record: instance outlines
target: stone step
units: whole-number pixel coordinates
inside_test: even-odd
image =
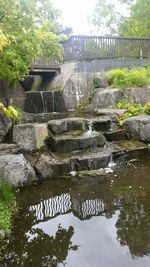
[[[91,147],[102,147],[104,146],[106,142],[105,138],[102,134],[94,132],[88,133],[89,132],[75,135],[72,134],[70,136],[69,133],[64,135],[59,135],[51,136],[47,139],[47,143],[53,152],[57,152],[64,153],[70,152],[78,150],[82,150],[87,149]]]
[[[52,120],[48,122],[48,130],[53,134],[60,134],[66,132],[77,130],[83,131],[84,129],[85,131],[85,120],[84,118],[76,117],[68,117],[70,118],[65,118],[57,120]]]
[[[13,144],[4,143],[0,143],[0,156],[6,155],[9,154],[17,154],[19,151],[19,147],[17,145]]]
[[[102,109],[95,109],[95,111],[94,111],[96,115],[101,116],[106,116],[108,115],[112,118],[117,117],[126,113],[128,111],[124,109],[114,109],[108,108],[104,108]]]
[[[142,154],[150,154],[150,150],[146,144],[140,141],[130,140],[119,140],[112,143],[116,146],[116,148],[113,153],[114,157],[114,159],[119,158],[121,154],[129,156],[127,157],[129,158],[134,158]]]
[[[98,131],[98,132],[102,131],[106,131],[110,130],[111,126],[111,118],[108,116],[101,116],[103,117],[88,119],[86,119],[86,129],[87,127],[92,129],[94,131]]]
[[[59,177],[65,176],[64,177],[70,176],[72,174],[77,174],[81,172],[85,171],[86,173],[92,170],[99,170],[105,168],[107,168],[112,160],[117,163],[118,162],[126,161],[129,159],[134,159],[136,156],[147,153],[150,154],[150,151],[146,145],[142,142],[138,142],[121,140],[122,141],[114,142],[113,144],[102,149],[98,148],[87,150],[80,152],[74,152],[71,157],[67,154],[60,154],[62,153],[52,155],[42,155],[36,163],[35,165],[36,173],[43,179],[47,179]],[[107,169],[102,172],[99,173],[94,175],[104,175],[105,171],[107,172]]]
[[[117,130],[113,130],[105,132],[104,135],[107,141],[111,142],[114,141],[120,140],[124,140],[128,139],[127,133],[125,129],[115,129]]]
[[[42,155],[38,161],[35,166],[36,171],[41,177],[41,179],[47,179],[69,175],[70,175],[71,172],[77,172],[87,170],[94,170],[107,167],[109,162],[111,153],[107,152],[96,151],[91,153],[87,154],[87,152],[79,156],[77,152],[77,155],[70,158],[69,157],[64,159],[56,159],[50,156]]]

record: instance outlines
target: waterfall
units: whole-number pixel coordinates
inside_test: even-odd
[[[86,123],[87,127],[87,132],[85,133],[90,135],[92,132],[92,126],[93,122],[91,121],[87,121],[87,125]]]
[[[116,162],[115,164],[113,154],[112,152],[110,158],[108,165],[109,168],[114,168],[112,167],[116,166]]]
[[[54,91],[50,92],[52,93],[52,112],[55,112],[55,92]]]
[[[44,100],[43,93],[44,92],[40,91],[40,94],[42,102],[43,109],[43,113],[46,113],[45,101]]]

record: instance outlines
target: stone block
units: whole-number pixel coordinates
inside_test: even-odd
[[[44,155],[42,154],[40,158],[37,163],[36,162],[35,168],[38,174],[40,175],[41,179],[50,179],[56,177],[62,176],[69,173],[70,171],[70,166],[68,161],[62,160],[57,160],[49,156]]]
[[[84,120],[83,118],[71,117],[73,118],[68,118],[56,120],[49,121],[48,124],[48,128],[51,132],[51,133],[55,134],[59,134],[65,132],[77,130],[82,130],[80,131],[84,130]]]
[[[13,131],[13,142],[17,144],[22,150],[27,151],[31,151],[39,149],[43,146],[45,145],[45,140],[48,135],[48,133],[47,124],[36,124],[28,123],[30,124],[25,124],[15,125]]]
[[[8,180],[12,185],[16,187],[19,186],[23,186],[26,184],[30,184],[37,179],[35,173],[34,169],[32,167],[29,162],[27,162],[23,155],[24,154],[12,155],[9,154],[7,155],[0,156],[0,177]]]
[[[141,115],[126,119],[124,123],[126,129],[130,136],[135,138],[139,140],[145,141],[146,142],[150,142],[150,116],[148,115]]]
[[[99,90],[98,88],[95,92],[93,99],[93,104],[95,109],[97,109],[109,107],[112,105],[114,105],[118,102],[121,97],[122,99],[122,91],[123,90],[119,89],[113,88],[115,89],[106,89],[102,91],[101,89]]]

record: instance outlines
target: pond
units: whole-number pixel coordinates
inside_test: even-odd
[[[132,267],[150,267],[150,158],[141,156],[138,161],[132,160],[123,167],[115,169],[113,173],[103,177],[95,177],[73,178],[69,180],[64,180],[58,179],[46,181],[37,186],[34,186],[21,190],[18,196],[19,213],[14,220],[12,234],[1,259],[1,266],[10,266],[14,267],[21,266],[28,267],[32,266],[41,267],[64,267]]]

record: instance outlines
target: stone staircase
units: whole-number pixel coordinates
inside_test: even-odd
[[[95,115],[86,114],[84,117],[67,116],[67,115],[55,118],[54,117],[43,124],[43,118],[37,122],[34,122],[15,125],[13,129],[13,138],[12,143],[0,143],[0,173],[2,177],[7,175],[8,178],[15,186],[32,183],[37,180],[37,176],[40,180],[61,177],[69,178],[71,175],[81,177],[103,177],[108,171],[112,171],[111,169],[114,163],[119,163],[126,158],[133,159],[138,155],[144,153],[150,153],[147,145],[142,142],[129,140],[125,129],[119,129],[117,122],[118,115],[121,111],[97,110]]]
[[[120,158],[130,154],[134,155],[134,151],[141,153],[142,150],[147,151],[147,147],[144,143],[129,141],[125,129],[119,129],[115,121],[109,116],[98,116],[100,117],[84,118],[76,117],[59,119],[49,121],[47,125],[48,129],[48,136],[46,139],[47,147],[49,152],[43,153],[35,164],[35,168],[40,177],[44,179],[63,176],[67,177],[71,174],[78,174],[79,172],[86,171],[98,170],[102,168],[107,168],[112,160],[118,161]]]

